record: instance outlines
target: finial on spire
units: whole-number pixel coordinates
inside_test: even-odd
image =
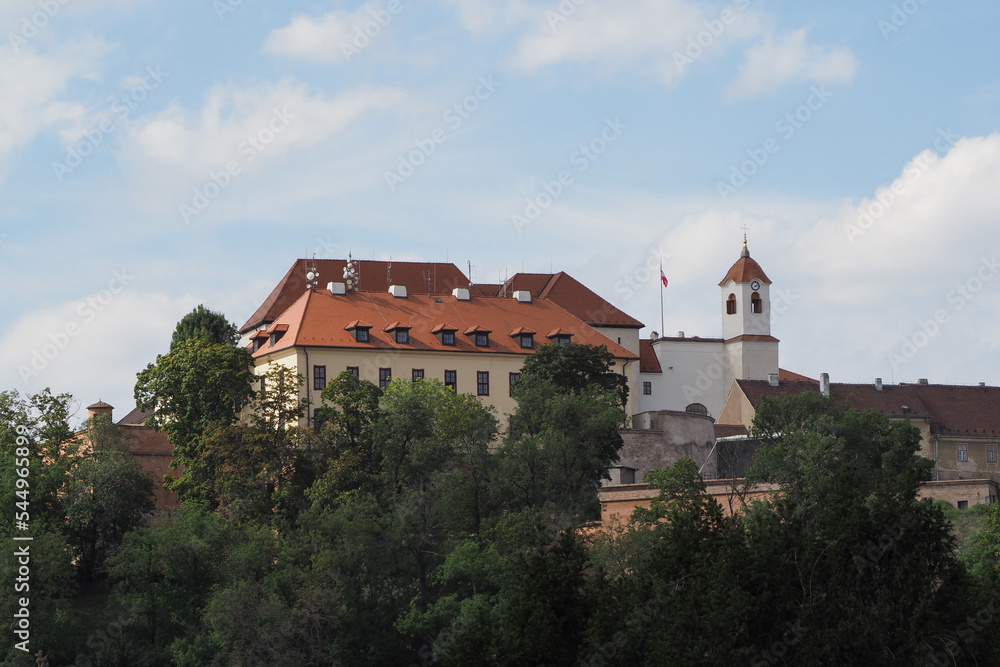
[[[741,254],[741,258],[748,258],[750,257],[747,245],[747,236],[748,226],[744,223],[743,228],[744,235],[743,248]]]

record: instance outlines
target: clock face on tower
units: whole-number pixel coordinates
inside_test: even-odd
[[[756,291],[760,289],[760,288],[761,283],[757,280],[756,279],[751,282],[751,288]]]

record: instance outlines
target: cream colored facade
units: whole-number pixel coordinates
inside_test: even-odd
[[[491,352],[460,352],[401,350],[362,350],[351,348],[297,347],[258,357],[255,373],[263,376],[274,363],[293,369],[305,379],[299,396],[308,399],[310,406],[309,414],[301,421],[300,426],[311,426],[313,410],[321,406],[320,390],[315,389],[314,372],[316,366],[324,366],[327,384],[350,367],[357,367],[360,378],[378,385],[381,369],[391,369],[391,377],[413,381],[413,369],[423,370],[425,378],[436,378],[444,383],[446,370],[456,371],[457,392],[478,396],[483,403],[494,408],[503,424],[517,405],[510,395],[510,373],[520,373],[527,355]],[[617,373],[625,372],[630,378],[638,378],[638,361],[615,359],[611,364]],[[489,372],[489,395],[479,395],[478,372]],[[630,400],[625,412],[630,415],[635,388],[630,386]]]

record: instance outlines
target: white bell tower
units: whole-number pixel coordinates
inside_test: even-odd
[[[740,258],[729,270],[725,277],[719,284],[721,291],[722,330],[728,366],[727,380],[743,379],[764,380],[771,374],[778,374],[778,340],[771,335],[771,308],[769,291],[771,282],[758,263],[750,257],[744,229],[744,240]]]

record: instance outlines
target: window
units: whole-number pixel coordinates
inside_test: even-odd
[[[726,304],[726,310],[728,315],[736,314],[737,311],[736,308],[737,303],[735,294],[731,293],[728,298]]]
[[[441,333],[441,341],[442,345],[455,346],[455,332],[451,331],[445,331]]]
[[[394,333],[395,337],[395,342],[401,344],[409,344],[409,331],[405,329],[396,329]]]
[[[762,304],[762,300],[758,292],[753,292],[751,296],[751,313],[763,313]]]
[[[281,334],[277,332],[272,332],[269,337],[269,347],[273,347],[276,342],[278,341],[281,336]]]
[[[257,352],[260,348],[262,343],[262,339],[258,337],[254,337],[252,341],[252,352]]]
[[[571,343],[571,335],[565,335],[561,334],[554,338],[554,343],[558,345],[563,345]]]
[[[355,333],[356,341],[365,343],[369,342],[369,330],[366,328],[359,328],[355,329]]]
[[[379,368],[379,386],[384,389],[388,387],[391,381],[391,368]]]
[[[997,445],[986,445],[987,461],[989,463],[997,463]]]
[[[652,389],[651,382],[649,381],[644,381],[643,384],[643,395],[651,395],[652,393]]]
[[[966,462],[968,459],[968,444],[957,444],[957,460],[960,462]]]
[[[489,396],[489,372],[478,371],[477,375],[478,396]]]
[[[533,344],[533,336],[530,334],[521,334],[519,337],[519,344],[522,349],[532,349],[534,345]]]
[[[702,404],[698,403],[692,403],[686,407],[685,411],[689,413],[702,415],[706,416],[709,414],[706,406]]]
[[[475,335],[475,345],[478,347],[489,347],[489,334],[477,332]]]
[[[355,366],[348,366],[346,369],[348,373],[349,371],[355,378],[359,378],[359,367]]]
[[[457,392],[457,372],[454,370],[444,370],[444,382],[446,387],[450,387],[453,391]]]
[[[967,510],[968,508],[968,501],[966,500],[961,500],[957,501],[957,509],[962,510]]]
[[[412,381],[416,382],[424,379],[424,369],[412,369]]]
[[[326,366],[314,365],[314,390],[321,390],[325,388],[327,383],[326,380]]]
[[[511,372],[509,374],[510,396],[512,393],[514,386],[519,380],[521,376],[521,373]]]

